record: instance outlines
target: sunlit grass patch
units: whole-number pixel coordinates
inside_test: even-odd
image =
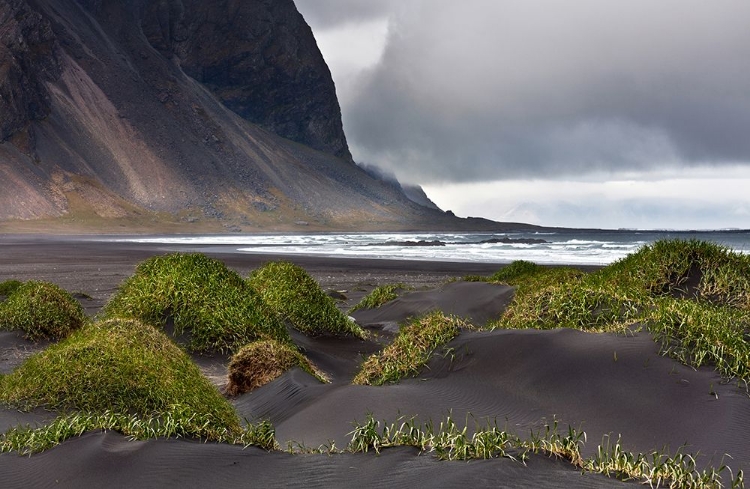
[[[183,434],[215,439],[223,432],[239,432],[240,425],[234,410],[185,353],[162,332],[135,320],[114,319],[102,323],[90,324],[75,332],[66,339],[29,358],[11,374],[0,378],[0,403],[23,410],[29,410],[41,407],[62,412],[107,413],[134,415],[141,419],[174,419]]]
[[[326,381],[325,375],[313,366],[310,361],[292,346],[272,340],[261,340],[249,344],[245,346],[232,356],[228,369],[229,382],[227,388],[227,394],[233,396],[239,395],[262,386],[274,380],[293,367],[298,367],[312,375],[322,382]]]
[[[588,274],[568,269],[518,266],[519,273],[508,273],[504,281],[517,288],[516,296],[501,318],[491,324],[490,328],[533,328],[546,329],[564,327],[590,331],[621,331],[635,324],[644,325],[662,345],[662,352],[692,366],[713,365],[724,377],[750,380],[750,258],[715,244],[693,240],[673,240],[656,242],[601,270]]]
[[[543,267],[532,262],[523,260],[517,260],[502,268],[490,277],[490,281],[500,282],[515,281],[522,277],[527,276],[534,275],[545,269]]]
[[[679,299],[661,300],[645,319],[645,323],[661,346],[661,351],[685,364],[696,368],[706,365],[713,365],[723,377],[750,380],[750,312],[726,306],[717,306],[701,301]]]
[[[428,362],[435,350],[447,343],[459,334],[461,328],[470,326],[464,321],[454,316],[447,316],[438,311],[413,320],[402,328],[392,343],[388,345],[380,352],[372,355],[365,360],[360,371],[353,380],[354,384],[371,385],[380,385],[392,382],[397,382],[408,375],[416,375]]]
[[[405,289],[405,285],[401,283],[395,284],[387,284],[379,286],[374,289],[349,310],[350,313],[361,309],[371,309],[379,307],[397,298],[398,294],[397,291]]]
[[[21,330],[28,340],[50,339],[56,340],[68,336],[71,332],[80,328],[85,324],[87,320],[82,307],[70,294],[54,284],[36,281],[29,281],[20,285],[14,284],[10,287],[13,291],[5,302],[0,303],[0,330]]]
[[[263,298],[236,273],[221,262],[201,254],[187,254],[175,253],[148,259],[138,266],[134,275],[124,282],[117,293],[106,306],[103,312],[105,318],[118,317],[131,318],[163,327],[172,320],[176,336],[184,335],[189,338],[187,348],[194,351],[233,351],[250,342],[260,339],[274,339],[284,342],[292,342],[285,326],[276,313],[264,302]]]
[[[723,246],[708,242],[695,240],[663,240],[643,247],[638,251],[598,272],[605,279],[616,282],[618,286],[640,290],[651,296],[661,296],[668,295],[680,298],[700,298],[719,304],[723,304],[746,309],[750,308],[750,256],[737,253]]]
[[[493,325],[511,329],[531,328],[544,329],[551,329],[563,327],[594,331],[621,330],[639,319],[641,310],[639,298],[631,295],[626,291],[607,283],[591,283],[576,274],[571,275],[560,270],[554,270],[549,274],[519,286],[515,298],[499,322]]]
[[[28,455],[50,449],[68,439],[80,436],[87,432],[98,431],[113,431],[118,432],[132,439],[141,440],[159,438],[199,438],[206,441],[219,442],[248,446],[253,445],[269,450],[279,449],[275,437],[275,431],[270,423],[264,421],[254,424],[250,424],[240,429],[217,428],[209,424],[199,425],[185,421],[185,417],[177,417],[172,413],[149,417],[141,417],[137,415],[110,412],[96,413],[82,413],[78,412],[61,415],[46,425],[39,427],[23,426],[12,428],[0,436],[0,453],[16,452],[20,455]]]
[[[263,300],[289,321],[298,330],[309,335],[334,334],[353,335],[362,338],[366,336],[364,330],[342,313],[336,306],[332,298],[325,293],[319,285],[303,268],[285,261],[271,262],[252,272],[247,283],[260,294]]]
[[[469,430],[468,424],[461,427],[449,416],[442,421],[437,426],[430,421],[424,425],[417,424],[414,417],[389,424],[378,420],[369,415],[364,423],[356,423],[354,428],[349,434],[351,438],[346,450],[353,453],[378,452],[389,447],[406,446],[415,447],[421,452],[434,453],[440,460],[463,460],[496,458],[505,457],[525,463],[529,460],[530,454],[539,454],[564,460],[583,472],[598,473],[625,481],[634,481],[654,487],[671,487],[703,489],[725,487],[744,488],[744,475],[742,471],[735,473],[727,466],[699,468],[695,457],[680,450],[672,454],[665,452],[633,453],[623,449],[619,439],[613,444],[608,436],[598,447],[595,456],[588,458],[582,456],[581,450],[586,440],[586,433],[568,426],[567,431],[560,432],[556,421],[544,425],[542,429],[531,432],[529,438],[525,439],[498,427],[496,422],[487,421],[484,425],[477,423],[473,430]]]

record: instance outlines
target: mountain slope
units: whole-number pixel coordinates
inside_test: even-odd
[[[386,229],[462,227],[460,222],[436,209],[428,209],[409,200],[401,190],[363,172],[351,160],[341,124],[333,83],[309,29],[290,0],[0,0],[0,207],[0,224],[33,219],[41,228],[157,230],[282,230],[304,225],[317,229]],[[473,220],[472,227],[494,225]]]

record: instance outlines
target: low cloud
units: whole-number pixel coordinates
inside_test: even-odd
[[[403,180],[420,183],[484,181],[544,176],[550,178],[734,163],[750,164],[750,28],[750,1],[709,2],[682,0],[606,2],[595,0],[568,2],[410,0],[406,2],[345,2],[314,0],[317,20],[322,26],[388,15],[390,20],[386,48],[378,63],[356,79],[343,110],[345,129],[356,159],[376,164],[395,172]]]
[[[380,18],[388,17],[398,0],[294,0],[298,10],[302,13],[309,24],[321,30],[339,26],[343,24],[368,22]]]

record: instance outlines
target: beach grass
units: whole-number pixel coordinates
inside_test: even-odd
[[[65,413],[76,412],[96,414],[109,413],[120,415],[134,415],[143,420],[173,420],[181,434],[216,439],[223,433],[240,431],[240,423],[232,407],[203,375],[193,361],[161,331],[135,320],[115,319],[88,325],[72,334],[66,339],[29,358],[12,373],[0,378],[0,404],[23,410],[43,408]]]
[[[454,316],[449,316],[437,311],[412,320],[401,328],[394,341],[380,351],[368,357],[355,377],[353,383],[363,385],[382,385],[388,383],[394,383],[409,375],[416,375],[428,362],[435,351],[458,335],[461,328],[469,326],[465,321]]]
[[[381,306],[397,298],[399,290],[403,290],[407,288],[403,283],[399,283],[395,284],[389,284],[381,285],[377,287],[364,297],[354,306],[348,311],[351,313],[361,309],[373,309]]]
[[[70,294],[56,285],[47,282],[35,281],[28,281],[24,283],[6,283],[5,290],[13,290],[7,299],[0,304],[0,330],[16,330],[21,331],[26,339],[33,341],[44,339],[58,340],[66,337],[72,332],[82,327],[87,321],[83,308]]]
[[[550,329],[564,327],[597,332],[621,332],[634,327],[645,327],[662,346],[662,352],[696,368],[703,365],[713,365],[722,376],[747,382],[750,378],[750,256],[740,254],[716,244],[694,240],[669,240],[655,242],[611,265],[589,274],[566,268],[531,267],[513,264],[509,267],[523,272],[498,274],[486,280],[503,282],[516,287],[515,298],[501,318],[490,324],[488,328],[527,328]]]
[[[470,431],[468,422],[461,426],[449,415],[437,425],[430,421],[421,426],[414,418],[402,418],[394,423],[381,422],[369,414],[364,423],[355,423],[346,451],[356,453],[377,452],[390,447],[407,446],[416,448],[422,453],[433,453],[439,460],[458,460],[463,461],[475,459],[508,458],[524,463],[528,462],[530,454],[539,454],[564,460],[583,472],[602,474],[624,481],[631,481],[654,487],[713,489],[724,487],[744,488],[744,475],[742,471],[735,473],[723,463],[718,467],[699,468],[695,457],[681,448],[672,454],[665,451],[654,451],[647,453],[635,453],[625,450],[619,438],[613,444],[609,436],[605,436],[593,457],[583,457],[581,450],[587,438],[585,432],[570,427],[561,433],[556,419],[531,432],[526,439],[499,427],[497,421],[487,420],[483,423],[476,422]]]
[[[233,355],[228,366],[228,376],[229,380],[226,391],[228,395],[235,396],[251,391],[274,380],[290,369],[296,367],[300,368],[316,378],[322,382],[327,382],[326,376],[313,365],[308,359],[292,346],[273,340],[261,340],[246,345]]]
[[[0,435],[0,452],[36,453],[55,446],[67,439],[93,431],[112,430],[135,439],[151,439],[159,437],[197,438],[206,441],[258,446],[270,450],[278,448],[273,427],[266,421],[242,425],[233,408],[184,352],[160,330],[136,320],[117,318],[95,323],[89,323],[66,338],[29,358],[11,374],[0,376],[0,406],[23,410],[42,408],[62,413],[44,426],[18,426]]]
[[[16,452],[20,455],[30,455],[52,448],[69,439],[80,436],[87,432],[106,431],[115,431],[135,440],[142,440],[160,438],[198,438],[204,441],[208,441],[246,446],[256,446],[269,450],[275,450],[279,448],[275,438],[275,431],[272,425],[266,421],[246,425],[239,429],[230,429],[207,424],[201,425],[185,422],[184,416],[176,416],[172,412],[149,417],[105,411],[101,413],[87,413],[77,412],[60,415],[48,424],[39,427],[23,426],[12,428],[0,436],[0,453]]]
[[[325,334],[350,335],[361,338],[367,337],[365,331],[340,311],[331,297],[326,294],[315,280],[301,267],[286,261],[273,261],[252,272],[247,280],[248,286],[258,292],[260,297],[280,315],[291,323],[294,328],[307,335],[316,336]]]
[[[261,339],[274,339],[281,342],[291,343],[291,339],[283,322],[255,289],[222,262],[196,253],[186,254],[175,253],[151,258],[138,265],[134,275],[124,282],[117,293],[104,308],[102,318],[120,317],[131,318],[162,327],[171,326],[176,337],[184,337],[188,349],[195,352],[235,351],[250,342]]]
[[[0,296],[8,297],[24,283],[20,281],[14,279],[11,279],[0,282]]]

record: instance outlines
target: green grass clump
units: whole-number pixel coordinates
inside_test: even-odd
[[[544,268],[532,262],[521,260],[516,260],[498,271],[490,277],[490,281],[503,282],[512,281],[524,276],[533,275],[541,271]]]
[[[461,328],[469,325],[462,320],[453,316],[448,316],[438,311],[414,320],[410,323],[402,327],[395,340],[380,352],[372,355],[365,361],[360,371],[353,380],[354,384],[369,385],[382,385],[386,383],[396,382],[409,375],[416,375],[428,362],[435,350],[447,343],[459,334]]]
[[[724,377],[750,380],[750,264],[750,256],[739,254],[716,244],[694,240],[673,240],[656,242],[609,266],[590,274],[562,268],[540,268],[508,277],[506,282],[517,287],[515,298],[502,317],[489,327],[547,329],[565,327],[591,331],[621,331],[635,324],[644,325],[662,345],[662,352],[692,366],[713,365]]]
[[[0,305],[0,329],[7,330],[21,330],[27,339],[34,341],[41,339],[61,339],[83,326],[87,320],[82,307],[71,295],[59,287],[51,283],[35,281],[29,281],[17,287],[7,300]]]
[[[360,309],[371,309],[379,307],[384,304],[393,300],[398,297],[397,291],[407,288],[401,283],[397,284],[388,284],[379,286],[374,289],[367,295],[360,300],[360,302],[350,309],[350,313]]]
[[[362,338],[366,336],[365,331],[338,310],[333,299],[324,292],[319,285],[303,268],[285,261],[271,262],[252,272],[247,283],[259,293],[262,298],[283,317],[287,319],[296,329],[308,335],[335,334],[353,335]]]
[[[722,305],[717,306],[706,302],[682,299],[660,300],[656,306],[644,319],[650,332],[661,345],[661,351],[687,365],[697,368],[706,365],[713,365],[720,374],[727,378],[750,380],[750,312]]]
[[[173,323],[175,336],[187,335],[187,349],[200,352],[215,351],[233,351],[250,342],[260,339],[275,339],[282,342],[292,342],[282,321],[264,301],[261,296],[238,275],[221,262],[201,254],[187,254],[175,253],[148,259],[138,266],[134,275],[122,284],[119,291],[106,306],[103,313],[104,318],[120,317],[137,319],[143,322],[164,327],[171,319]]]
[[[596,473],[626,481],[635,481],[651,487],[663,487],[709,489],[725,487],[744,488],[744,474],[741,470],[736,473],[722,463],[720,467],[698,468],[695,457],[679,449],[673,455],[666,452],[635,453],[624,450],[619,439],[613,444],[608,435],[598,447],[595,456],[588,458],[582,456],[581,449],[586,439],[586,433],[570,427],[566,432],[560,432],[556,420],[551,424],[547,423],[539,431],[532,431],[528,440],[498,428],[497,422],[487,421],[485,425],[476,424],[470,435],[467,425],[461,427],[449,416],[436,427],[431,421],[424,425],[418,425],[413,418],[390,424],[376,420],[369,414],[365,423],[356,425],[349,434],[351,438],[346,450],[355,453],[363,453],[372,450],[378,453],[385,448],[401,446],[415,447],[422,452],[434,453],[439,460],[467,460],[505,457],[526,463],[530,454],[539,454],[564,460],[583,472]]]
[[[274,380],[293,367],[299,367],[323,382],[327,382],[325,376],[313,366],[310,361],[292,346],[272,340],[261,340],[249,344],[245,346],[232,356],[228,369],[229,382],[227,388],[227,394],[233,396],[249,392]]]
[[[240,430],[240,424],[234,410],[185,353],[161,331],[135,320],[113,319],[102,323],[90,324],[72,334],[68,338],[29,358],[12,373],[0,379],[0,402],[8,406],[26,410],[42,407],[53,410],[96,414],[113,413],[119,415],[132,415],[152,423],[172,423],[182,436],[194,435],[209,439],[217,439]]]
[[[166,413],[155,417],[145,418],[134,415],[106,412],[97,414],[87,413],[71,413],[61,415],[48,424],[40,427],[23,426],[12,428],[0,436],[0,453],[16,452],[20,455],[29,455],[50,449],[68,439],[82,435],[87,432],[98,431],[115,431],[134,439],[141,440],[159,438],[187,437],[246,446],[253,445],[270,450],[278,449],[274,430],[271,424],[266,421],[248,425],[239,430],[223,428],[218,429],[208,424],[202,426],[186,425],[183,417],[177,417],[172,413]]]
[[[23,284],[23,282],[16,280],[13,279],[0,282],[0,296],[9,296]]]
[[[708,242],[695,240],[663,240],[643,247],[637,252],[607,267],[599,272],[604,278],[616,282],[619,286],[638,290],[649,296],[665,296],[699,298],[740,308],[750,309],[750,256],[737,253],[723,246]]]

